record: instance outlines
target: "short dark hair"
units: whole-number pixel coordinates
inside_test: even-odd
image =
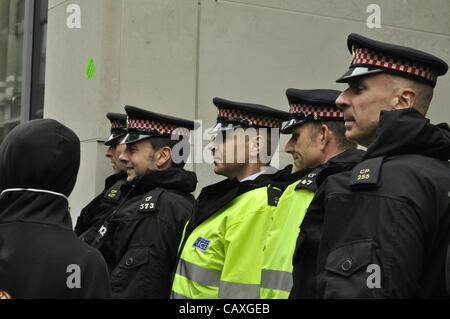
[[[310,122],[313,123],[314,131],[315,135],[319,131],[322,124],[326,125],[333,133],[336,139],[337,147],[343,150],[352,149],[356,149],[358,144],[354,142],[347,139],[345,135],[346,131],[345,124],[344,126],[344,121],[319,121],[315,122]]]
[[[263,136],[265,142],[259,155],[259,160],[261,160],[262,164],[266,164],[269,165],[276,150],[279,142],[279,128],[255,127],[244,127],[245,130],[252,128],[256,130],[256,134]],[[272,134],[275,132],[276,139],[274,141],[272,138]]]
[[[171,160],[171,167],[176,168],[183,168],[185,165],[190,153],[190,146],[189,139],[181,136],[177,139],[172,139],[171,137],[167,137],[163,136],[164,137],[152,137],[147,140],[151,145],[155,152],[163,147],[168,147],[173,150],[173,149],[178,143],[182,143],[179,155],[182,157],[182,161],[179,163],[174,162],[173,157]]]
[[[279,141],[279,130],[278,128],[272,129],[274,128],[263,128],[262,130],[258,128],[258,134],[262,134],[265,138],[265,144],[263,148],[262,149],[261,154],[268,157],[266,159],[270,161],[262,164],[266,164],[269,165],[274,154],[277,148]],[[274,131],[275,133],[275,140],[272,139],[272,135]],[[261,160],[265,159],[263,157]]]

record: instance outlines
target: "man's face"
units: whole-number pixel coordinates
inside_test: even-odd
[[[126,171],[126,167],[125,163],[119,160],[120,155],[122,154],[126,147],[125,145],[120,144],[116,144],[114,145],[110,145],[105,154],[105,156],[111,160],[113,172],[116,174],[121,172],[122,171]]]
[[[234,176],[235,172],[243,168],[248,162],[249,155],[248,148],[248,139],[246,139],[242,129],[231,130],[220,132],[212,138],[210,143],[208,145],[209,150],[211,151],[214,158],[214,172],[219,175],[230,177]]]
[[[155,160],[155,152],[152,146],[148,140],[144,140],[133,143],[127,144],[125,150],[120,157],[120,159],[125,165],[128,176],[127,181],[131,181],[133,179],[137,176],[143,176],[148,169],[158,169]]]
[[[366,147],[374,141],[380,118],[380,112],[383,110],[393,110],[398,100],[394,93],[389,75],[385,74],[372,75],[372,76],[361,77],[348,81],[349,88],[342,92],[336,101],[337,106],[343,111],[345,123],[347,139],[354,141]]]
[[[292,136],[285,146],[285,151],[293,156],[294,171],[297,172],[305,169],[314,167],[321,164],[322,154],[320,148],[320,142],[319,144],[320,135],[312,123],[307,122],[295,127],[292,132]]]

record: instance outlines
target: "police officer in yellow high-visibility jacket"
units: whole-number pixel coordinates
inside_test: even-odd
[[[209,146],[214,157],[215,173],[228,177],[228,179],[204,188],[198,198],[198,206],[186,228],[172,287],[172,298],[259,298],[262,261],[262,252],[272,217],[282,190],[270,186],[272,176],[282,174],[269,166],[272,154],[276,148],[283,119],[288,119],[289,114],[266,106],[228,101],[216,97],[213,101],[219,111],[216,125],[212,130],[215,134]]]
[[[359,160],[362,151],[355,150],[356,145],[346,140],[345,131],[342,112],[335,106],[335,101],[341,92],[334,90],[306,90],[288,89],[286,93],[290,106],[291,119],[283,129],[282,134],[293,134],[285,147],[285,151],[293,155],[295,173],[298,177],[297,181],[286,188],[280,199],[271,224],[269,230],[263,254],[262,280],[261,284],[260,297],[282,299],[288,298],[292,285],[292,260],[300,225],[316,190],[316,178],[324,168],[331,167],[331,169],[354,162]]]

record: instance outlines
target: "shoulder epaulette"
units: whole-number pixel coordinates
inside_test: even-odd
[[[114,202],[118,202],[121,198],[121,186],[125,184],[125,181],[121,180],[118,180],[106,191],[104,196],[104,200]]]
[[[137,203],[137,208],[136,208],[139,213],[142,214],[154,213],[158,211],[159,203],[159,199],[161,195],[165,190],[161,188],[156,188],[147,193],[143,196],[142,200]]]
[[[385,157],[383,156],[369,159],[362,162],[358,164],[353,168],[352,173],[350,179],[350,188],[369,188],[378,187],[379,177],[381,170],[382,165]]]
[[[268,205],[271,206],[277,206],[278,204],[279,199],[281,196],[283,192],[283,191],[277,188],[270,186],[268,186],[267,189],[268,201]]]
[[[309,173],[302,177],[299,181],[295,189],[297,190],[304,189],[311,190],[309,191],[315,192],[317,189],[316,179],[318,174],[321,170],[323,168],[318,168],[313,170]]]

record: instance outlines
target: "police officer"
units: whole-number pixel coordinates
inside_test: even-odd
[[[396,45],[380,42],[355,34],[350,34],[347,41],[349,50],[353,55],[350,69],[338,81],[350,86],[336,99],[337,106],[343,111],[347,138],[367,147],[367,152],[362,161],[351,170],[328,177],[315,197],[303,222],[298,242],[299,256],[295,266],[297,275],[293,281],[300,289],[293,289],[293,297],[340,298],[428,298],[447,297],[445,270],[450,240],[450,203],[448,194],[450,189],[450,132],[448,124],[432,125],[425,117],[438,76],[446,74],[448,67],[444,61],[427,53]]]
[[[102,226],[97,234],[96,241],[110,268],[111,285],[114,298],[169,298],[172,273],[176,260],[177,251],[184,226],[191,214],[195,199],[191,194],[195,189],[197,181],[195,173],[183,169],[189,152],[189,134],[194,128],[194,122],[152,112],[132,106],[126,106],[125,109],[128,117],[127,126],[128,133],[122,142],[127,145],[120,158],[126,165],[127,181],[117,192],[120,202],[115,210]]]
[[[292,259],[300,224],[317,188],[316,179],[319,174],[324,174],[323,170],[332,168],[336,171],[345,167],[353,166],[361,159],[364,152],[356,149],[356,144],[346,140],[343,113],[335,106],[335,101],[341,92],[334,90],[308,90],[288,89],[286,93],[290,107],[291,119],[282,130],[282,134],[293,134],[285,147],[285,151],[293,156],[295,173],[288,178],[296,180],[288,186],[281,196],[268,233],[267,240],[264,250],[264,259],[262,272],[261,293],[261,298],[282,299],[288,298],[292,287]]]
[[[215,134],[209,146],[214,158],[214,173],[228,177],[223,181],[203,188],[198,198],[198,208],[187,226],[184,242],[181,251],[172,288],[172,298],[258,298],[261,276],[262,250],[271,218],[281,191],[270,186],[271,175],[278,171],[269,166],[272,154],[276,148],[282,121],[287,119],[288,113],[261,105],[235,102],[215,97],[213,101],[218,110],[217,124],[212,130]]]
[[[125,183],[127,177],[125,163],[119,160],[119,157],[125,149],[125,145],[119,143],[127,133],[126,128],[126,122],[127,118],[126,114],[114,113],[107,113],[107,117],[111,124],[111,135],[104,144],[108,147],[105,156],[109,158],[111,161],[114,174],[108,177],[105,181],[105,189],[84,208],[82,210],[75,226],[75,233],[87,243],[92,243],[96,233],[108,214],[112,212],[119,202],[119,197],[117,193],[121,185]]]

